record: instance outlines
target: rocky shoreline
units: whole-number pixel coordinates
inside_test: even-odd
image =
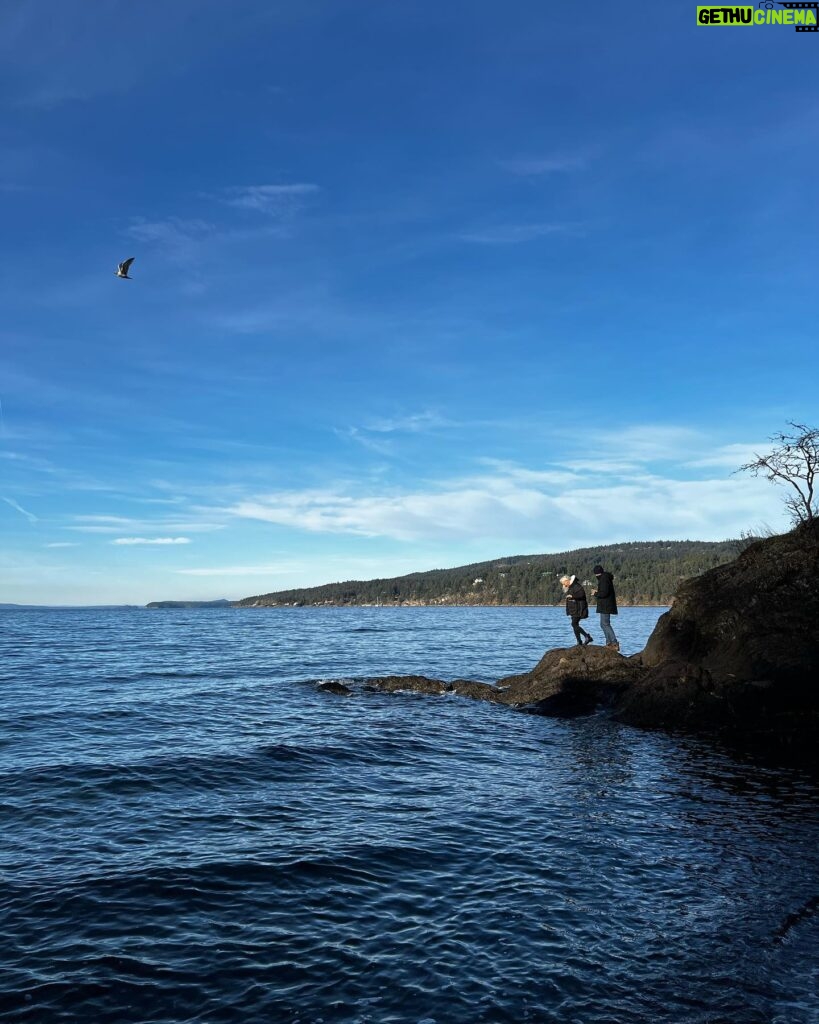
[[[819,523],[811,520],[787,534],[754,542],[732,562],[683,583],[670,610],[661,616],[643,652],[626,658],[611,648],[593,646],[549,650],[531,672],[499,679],[494,685],[460,679],[450,682],[419,676],[389,676],[365,680],[363,688],[382,692],[413,691],[431,695],[448,693],[509,706],[525,712],[562,717],[584,715],[604,707],[619,721],[636,726],[710,734],[762,751],[781,754],[819,770]],[[355,691],[341,683],[323,683],[320,688],[344,696]]]

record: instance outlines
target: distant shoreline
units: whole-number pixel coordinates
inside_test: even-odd
[[[346,608],[352,610],[364,608],[402,609],[409,608],[457,608],[478,610],[484,608],[561,608],[561,604],[508,604],[504,603],[464,604],[455,603],[447,604],[434,603],[372,604],[346,604],[342,603],[324,604],[292,604],[245,605],[238,602],[225,605],[213,606],[202,605],[198,606],[178,604],[174,607],[164,603],[166,607],[158,607],[152,602],[148,604],[94,605],[0,604],[0,611],[51,610],[127,610],[176,611],[181,610],[210,611],[224,609],[257,611],[267,609],[296,608],[300,609],[321,608]],[[668,608],[672,602],[641,604],[619,602],[621,610],[628,608]],[[596,612],[590,607],[590,615]]]
[[[236,604],[231,607],[254,610],[293,608],[300,609],[323,608],[344,608],[352,610],[364,608],[373,609],[442,608],[457,608],[478,610],[484,608],[563,608],[562,603],[534,604],[488,602],[479,604],[468,603],[410,602],[382,604],[366,603],[355,604],[338,602],[316,603],[283,602],[279,603],[249,605],[245,604]],[[618,601],[620,610],[628,608],[669,608],[672,601],[653,603],[631,603]],[[590,605],[590,615],[596,613],[595,609]]]

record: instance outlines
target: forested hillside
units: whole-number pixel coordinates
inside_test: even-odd
[[[454,568],[415,573],[396,578],[332,583],[316,587],[283,591],[248,598],[236,603],[241,606],[324,605],[400,605],[411,604],[464,605],[538,605],[558,602],[562,592],[557,578],[563,573],[574,573],[593,590],[596,581],[592,570],[597,561],[614,574],[619,604],[669,604],[681,579],[698,575],[715,566],[732,560],[749,541],[729,541],[720,542],[682,541],[635,542],[549,554],[513,556]]]

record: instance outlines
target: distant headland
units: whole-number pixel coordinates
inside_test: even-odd
[[[145,606],[149,609],[179,609],[202,608],[225,608],[233,606],[234,603],[226,599],[220,599],[211,601],[158,601],[150,602]]]
[[[593,584],[592,567],[599,562],[615,575],[618,601],[621,605],[669,605],[680,583],[734,559],[751,539],[715,542],[699,541],[665,541],[633,542],[575,549],[558,553],[510,556],[448,569],[437,569],[393,578],[330,583],[320,586],[289,590],[248,597],[233,603],[238,607],[335,606],[471,606],[540,605],[557,603],[563,595],[557,578],[564,572],[577,574],[580,579]]]

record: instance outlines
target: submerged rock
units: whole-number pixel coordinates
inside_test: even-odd
[[[336,695],[349,696],[353,695],[353,690],[347,685],[335,680],[330,680],[318,683],[317,688],[318,690]]]
[[[441,694],[449,691],[451,684],[417,675],[410,676],[392,676],[367,679],[366,688],[391,693],[402,691],[413,691],[426,694]]]

